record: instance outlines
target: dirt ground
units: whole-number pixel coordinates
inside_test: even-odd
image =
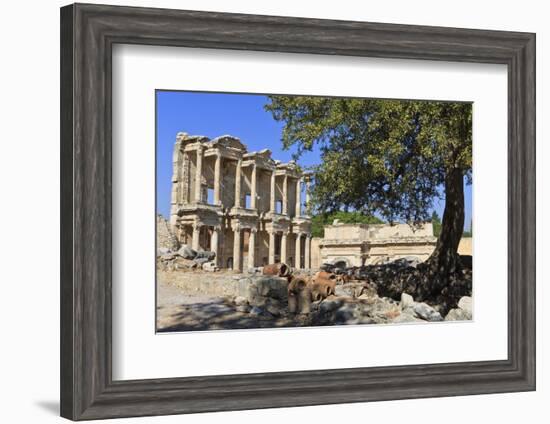
[[[157,331],[162,332],[188,331],[262,328],[271,327],[300,326],[300,317],[293,318],[283,317],[265,317],[237,311],[235,305],[231,303],[229,297],[219,296],[218,297],[187,293],[177,285],[177,280],[187,277],[184,273],[159,273],[157,284]]]

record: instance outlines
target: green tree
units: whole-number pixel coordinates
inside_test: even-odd
[[[470,181],[472,161],[472,107],[471,103],[289,96],[269,96],[270,101],[265,107],[277,121],[283,122],[282,142],[285,148],[297,147],[297,158],[305,151],[311,151],[315,145],[320,147],[322,163],[312,169],[315,183],[312,194],[313,207],[323,211],[353,210],[368,215],[378,214],[391,223],[398,220],[416,225],[429,219],[434,197],[445,197],[445,206],[441,227],[435,250],[427,262],[432,278],[426,280],[431,287],[424,288],[431,292],[440,291],[448,280],[447,275],[461,267],[457,250],[464,226],[464,180]]]

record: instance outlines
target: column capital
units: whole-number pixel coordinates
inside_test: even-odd
[[[254,227],[252,227],[251,229],[250,227],[250,232],[254,234],[256,234],[258,231],[258,229]]]

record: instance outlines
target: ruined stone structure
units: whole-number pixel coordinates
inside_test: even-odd
[[[302,195],[305,185],[306,201],[307,206],[310,180],[309,175],[302,173],[295,162],[282,163],[271,158],[271,152],[266,149],[256,152],[248,152],[246,147],[238,138],[228,135],[221,136],[211,140],[204,136],[191,136],[186,133],[178,133],[174,147],[171,210],[170,224],[180,244],[189,244],[194,248],[215,251],[217,266],[237,270],[259,266],[269,263],[284,262],[296,268],[310,268],[311,222],[304,210]]]
[[[171,230],[170,225],[166,219],[162,215],[158,214],[156,221],[157,248],[157,250],[162,249],[170,251],[177,251],[179,247],[179,243],[174,234]]]
[[[413,228],[407,224],[397,224],[393,225],[385,224],[349,224],[336,223],[324,227],[324,239],[315,239],[313,244],[318,250],[312,256],[313,260],[312,267],[317,268],[323,263],[330,263],[335,264],[342,261],[347,266],[357,266],[381,263],[385,261],[408,257],[415,257],[422,261],[426,260],[434,250],[437,238],[433,236],[433,228],[431,223],[426,223],[418,228]]]

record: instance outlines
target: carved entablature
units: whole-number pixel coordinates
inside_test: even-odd
[[[246,217],[250,219],[258,220],[258,213],[256,210],[248,209],[241,207],[234,207],[229,210],[228,215],[231,217],[240,217],[238,216]]]
[[[239,138],[229,135],[223,135],[210,140],[207,144],[207,148],[213,148],[217,147],[218,148],[232,150],[244,153],[247,151],[247,147],[241,142]]]
[[[200,144],[208,142],[210,140],[207,136],[199,135],[190,135],[184,132],[181,132],[177,134],[176,139],[176,144],[179,144],[185,147],[191,144]]]
[[[231,227],[233,231],[238,230],[253,230],[257,232],[258,226],[258,220],[253,217],[241,216],[239,217],[235,217],[231,219]]]
[[[287,175],[293,178],[300,178],[302,175],[299,167],[294,160],[292,160],[286,163],[282,163],[278,161],[275,161],[276,165],[276,175]]]
[[[295,217],[292,221],[293,232],[299,233],[297,232],[309,234],[311,231],[311,221],[308,217],[304,217],[303,216],[299,217]]]
[[[242,166],[245,167],[250,166],[254,164],[259,168],[264,170],[271,171],[275,170],[276,166],[276,162],[271,157],[271,151],[268,149],[263,149],[259,151],[247,153],[243,155],[243,162]]]
[[[283,233],[289,234],[292,230],[291,225],[289,220],[279,220],[281,221],[276,221],[266,222],[265,224],[265,228],[267,232],[279,233]]]

